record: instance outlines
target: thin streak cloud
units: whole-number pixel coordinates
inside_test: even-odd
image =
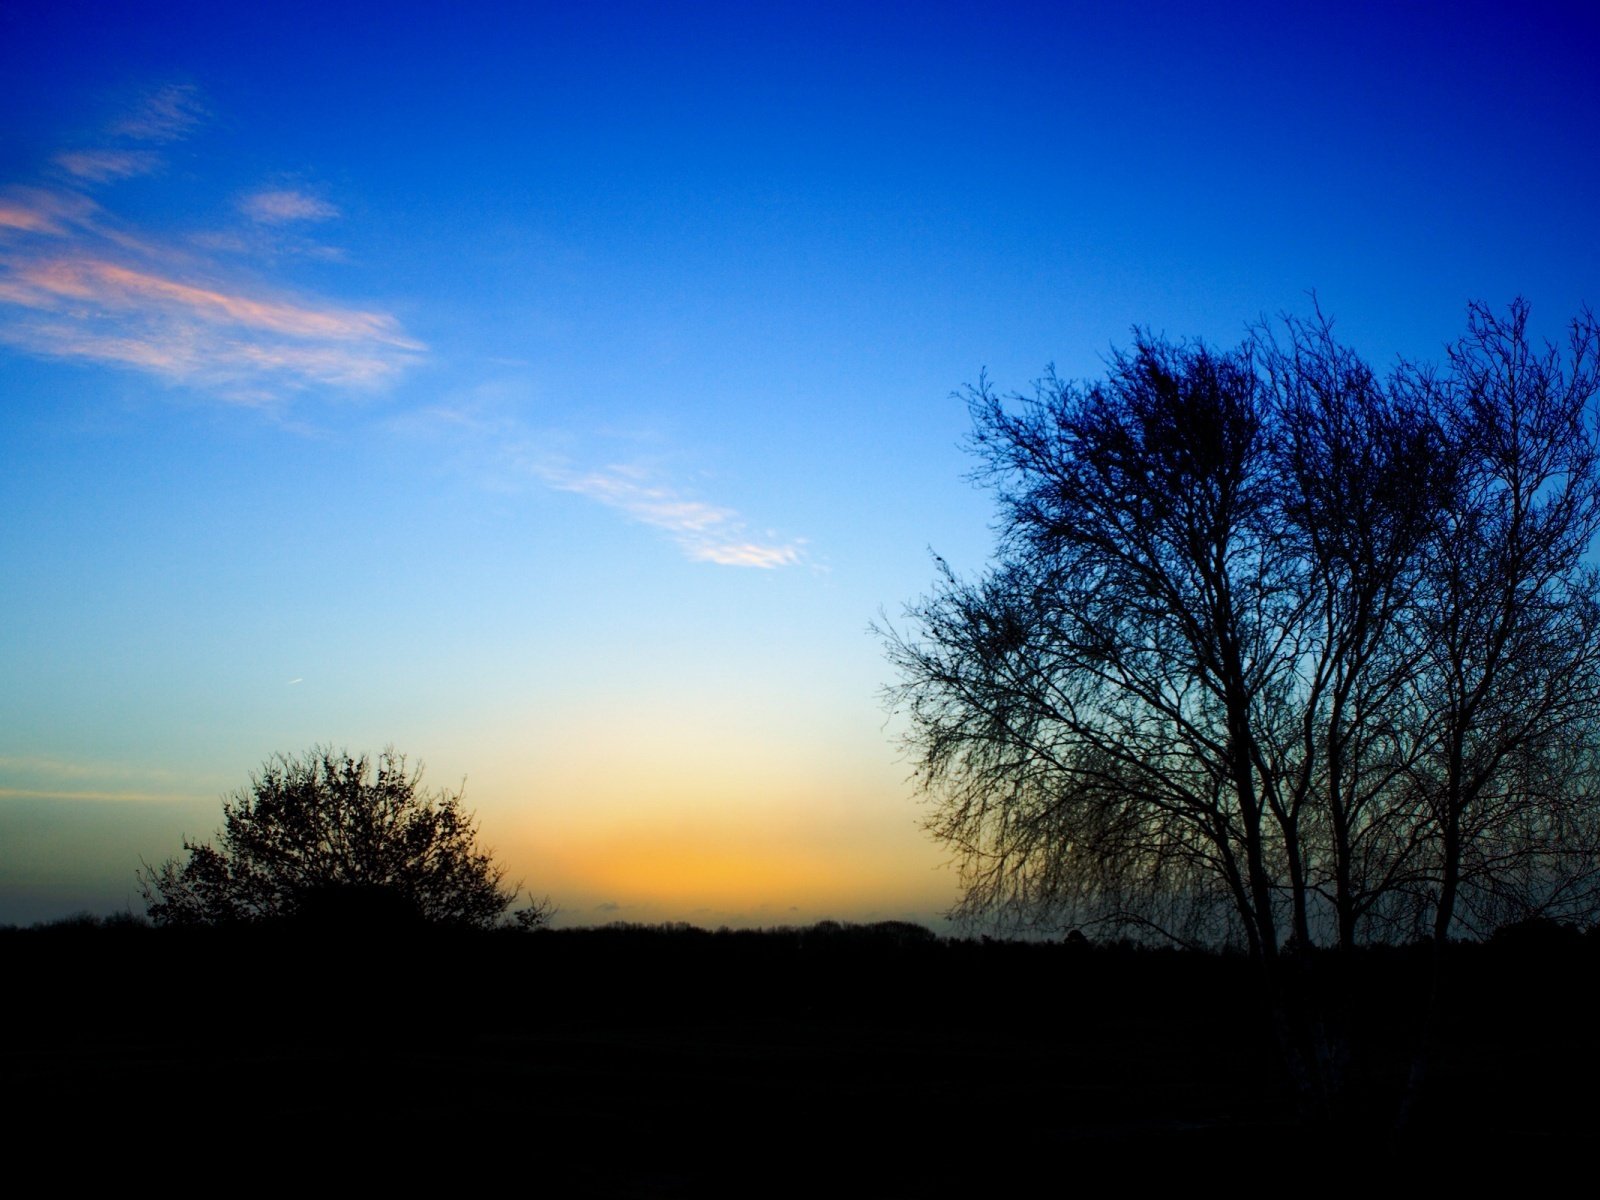
[[[12,307],[9,321],[0,315],[0,339],[34,353],[130,366],[176,380],[219,385],[253,385],[252,396],[274,384],[322,383],[361,387],[378,385],[397,375],[424,348],[385,313],[318,306],[186,282],[96,258],[55,257],[36,260],[0,261],[0,304]]]
[[[151,174],[158,169],[162,161],[159,155],[145,151],[90,150],[65,152],[54,155],[53,162],[74,177],[88,183],[99,183]]]
[[[634,520],[667,532],[692,561],[764,569],[795,565],[801,561],[801,542],[764,542],[748,539],[743,522],[734,510],[698,501],[651,479],[641,468],[626,466],[610,466],[597,471],[577,473],[545,467],[537,473],[553,488],[579,494],[622,512]]]
[[[139,141],[170,142],[182,138],[195,128],[208,113],[196,86],[184,84],[169,84],[149,94],[129,113],[112,124],[111,133]]]
[[[536,435],[517,415],[504,410],[503,388],[485,384],[477,398],[463,403],[437,405],[402,417],[394,427],[412,436],[455,443],[477,480],[497,480],[497,486],[516,488],[531,479],[546,487],[584,497],[667,535],[690,561],[769,570],[807,562],[804,538],[753,537],[744,518],[735,509],[701,500],[662,478],[657,470],[638,464],[614,464],[598,468],[575,467],[570,456],[551,453],[551,441],[570,445],[575,439],[561,434]]]
[[[275,225],[301,221],[320,221],[332,219],[340,215],[339,210],[333,205],[317,197],[295,190],[265,190],[243,197],[239,203],[240,210],[249,218],[259,223]]]
[[[800,561],[800,551],[797,545],[768,545],[750,542],[714,542],[689,548],[691,559],[706,561],[721,565],[751,567],[766,569],[794,565]]]
[[[120,802],[158,802],[191,801],[201,794],[189,786],[185,773],[126,763],[84,763],[34,756],[0,756],[0,800],[34,800]]]
[[[151,317],[123,333],[88,328],[83,321],[35,320],[0,326],[0,340],[34,354],[135,368],[179,382],[213,386],[230,400],[252,403],[270,402],[286,386],[321,384],[364,389],[383,385],[396,377],[408,361],[388,354],[364,352],[358,348],[264,343],[244,337],[232,337],[173,318]],[[0,285],[0,302],[9,298]]]
[[[402,335],[394,318],[380,313],[315,308],[202,287],[94,259],[63,258],[23,264],[13,274],[24,290],[34,289],[35,307],[50,308],[55,297],[111,308],[146,309],[152,304],[205,321],[234,324],[271,333],[329,341],[369,341],[411,350],[421,349],[420,344]]]
[[[67,235],[73,228],[84,229],[92,228],[99,206],[85,196],[39,188],[17,186],[0,189],[0,230],[61,237]]]
[[[23,799],[65,801],[114,802],[168,802],[190,800],[196,797],[188,793],[163,793],[128,791],[75,791],[0,787],[0,799]]]

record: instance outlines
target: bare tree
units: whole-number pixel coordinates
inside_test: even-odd
[[[1410,371],[1406,383],[1437,412],[1454,457],[1452,495],[1430,531],[1425,586],[1416,610],[1427,662],[1417,678],[1415,708],[1431,722],[1427,753],[1413,776],[1424,805],[1432,870],[1422,897],[1433,938],[1444,942],[1458,925],[1480,935],[1502,922],[1539,913],[1593,917],[1597,883],[1594,752],[1600,744],[1600,577],[1587,559],[1600,528],[1600,444],[1593,405],[1600,392],[1600,330],[1590,314],[1572,324],[1566,351],[1532,345],[1527,332],[1528,306],[1519,299],[1503,319],[1478,303],[1470,308],[1468,334],[1451,348],[1446,372]]]
[[[1566,356],[1529,347],[1520,301],[1504,321],[1473,305],[1468,333],[1439,372],[1405,364],[1383,382],[1317,318],[1258,329],[1232,353],[1139,336],[1099,383],[1075,386],[1049,375],[1029,398],[997,396],[984,381],[969,394],[980,480],[997,491],[1002,517],[998,564],[979,580],[964,580],[941,563],[938,589],[908,610],[910,630],[882,630],[921,783],[937,798],[928,827],[954,848],[964,871],[964,913],[1063,924],[1097,921],[1153,930],[1182,941],[1238,940],[1269,964],[1290,935],[1297,946],[1431,933],[1438,938],[1537,910],[1593,916],[1600,803],[1592,783],[1600,729],[1600,585],[1583,560],[1600,524],[1600,472],[1592,404],[1598,387],[1594,320],[1577,322]]]
[[[1311,906],[1345,949],[1355,945],[1363,922],[1391,891],[1412,881],[1422,869],[1417,836],[1418,801],[1403,784],[1422,752],[1428,723],[1419,719],[1410,686],[1421,666],[1425,649],[1412,628],[1423,571],[1426,538],[1447,501],[1452,459],[1430,410],[1417,397],[1384,385],[1358,355],[1335,340],[1331,324],[1319,311],[1311,322],[1285,318],[1280,331],[1258,325],[1251,337],[1272,401],[1283,536],[1297,565],[1291,581],[1301,599],[1298,621],[1286,633],[1283,651],[1293,659],[1292,686],[1280,695],[1284,735],[1270,776],[1281,781],[1279,805],[1298,831],[1305,885],[1296,889],[1296,936],[1308,945],[1313,939]]]
[[[1278,651],[1298,603],[1285,584],[1289,562],[1280,529],[1264,389],[1249,355],[1174,345],[1140,335],[1133,352],[1115,357],[1108,381],[1080,388],[1049,376],[1016,412],[983,384],[969,396],[983,480],[997,487],[1003,516],[1002,565],[980,584],[966,584],[946,571],[942,589],[911,611],[921,636],[887,633],[923,781],[944,797],[931,828],[960,851],[968,873],[967,907],[1147,925],[1182,939],[1239,934],[1258,955],[1275,956],[1281,939],[1282,871],[1297,858],[1293,828],[1276,821],[1260,770],[1289,663]]]

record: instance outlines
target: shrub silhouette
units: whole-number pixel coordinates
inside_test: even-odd
[[[405,757],[388,748],[376,760],[317,746],[298,758],[277,756],[267,761],[248,787],[223,800],[224,822],[214,844],[183,840],[187,860],[171,859],[139,870],[139,887],[157,925],[217,925],[288,919],[303,925],[399,928],[426,923],[485,928],[498,923],[520,890],[503,886],[503,872],[476,844],[476,826],[457,793],[421,789],[422,767],[408,769]],[[522,925],[541,924],[546,908],[534,904],[532,921],[518,914]]]

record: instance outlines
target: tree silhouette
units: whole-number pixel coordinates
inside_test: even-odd
[[[1596,915],[1600,795],[1592,784],[1600,730],[1600,583],[1583,559],[1600,527],[1595,320],[1579,319],[1565,353],[1529,346],[1522,301],[1503,319],[1474,304],[1468,332],[1439,371],[1406,363],[1382,381],[1317,318],[1257,329],[1233,352],[1139,335],[1102,381],[1080,386],[1048,376],[1030,398],[997,396],[984,381],[969,393],[979,480],[997,490],[1001,519],[997,565],[974,582],[940,564],[938,589],[908,610],[912,631],[883,630],[920,780],[937,799],[928,826],[955,849],[964,871],[963,913],[1055,924],[1136,927],[1190,942],[1238,941],[1269,963],[1285,946],[1487,931],[1502,920]]]
[[[1466,336],[1450,349],[1449,370],[1441,376],[1410,371],[1412,390],[1427,397],[1457,454],[1450,502],[1435,513],[1418,622],[1427,662],[1418,677],[1417,707],[1433,721],[1419,780],[1433,855],[1431,933],[1442,943],[1459,924],[1482,936],[1504,923],[1545,915],[1591,917],[1597,870],[1596,750],[1600,747],[1600,576],[1586,558],[1600,529],[1600,444],[1592,405],[1600,390],[1600,329],[1592,319],[1574,323],[1566,351],[1532,345],[1527,334],[1528,308],[1519,300],[1504,318],[1473,304]]]
[[[476,826],[457,793],[421,789],[422,767],[408,768],[405,757],[387,748],[376,761],[316,746],[301,757],[274,756],[243,788],[224,800],[224,823],[213,844],[183,840],[186,860],[171,859],[139,870],[139,885],[153,921],[160,925],[221,924],[291,918],[324,926],[434,924],[487,928],[501,920],[520,889],[503,887],[503,872],[476,844]],[[523,926],[540,924],[546,908],[538,904],[517,916]]]
[[[1487,933],[1507,921],[1596,918],[1600,906],[1600,575],[1585,560],[1600,529],[1600,328],[1589,314],[1574,323],[1566,350],[1530,345],[1524,302],[1503,318],[1473,304],[1467,333],[1439,369],[1404,363],[1385,381],[1336,340],[1326,318],[1258,327],[1232,352],[1136,334],[1133,350],[1114,354],[1106,380],[1079,386],[1048,375],[1030,397],[999,397],[984,380],[968,393],[980,481],[996,490],[1001,514],[997,563],[977,580],[962,579],[941,560],[936,591],[909,608],[910,630],[881,630],[900,681],[887,694],[908,719],[907,746],[933,803],[928,828],[955,849],[965,888],[958,914],[1054,926],[1148,931],[1185,944],[1242,943],[1264,970],[1261,996],[1303,1105],[1326,1114],[1339,1090],[1344,1056],[1300,970],[1312,946]],[[1437,1029],[1441,1001],[1436,954],[1426,1026]]]

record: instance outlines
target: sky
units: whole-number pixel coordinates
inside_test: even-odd
[[[1441,357],[1475,299],[1500,307],[1523,295],[1545,336],[1600,298],[1599,9],[1587,4],[336,4],[0,2],[0,924],[141,908],[134,872],[217,828],[221,799],[271,756],[325,744],[374,753],[392,744],[478,813],[481,843],[569,926],[620,920],[746,926],[909,918],[934,925],[960,895],[950,851],[929,840],[875,622],[893,621],[934,583],[933,552],[970,575],[993,549],[992,498],[971,484],[964,389],[984,374],[1001,391],[1025,391],[1047,370],[1089,380],[1137,328],[1232,346],[1254,320],[1321,309],[1373,364]]]

